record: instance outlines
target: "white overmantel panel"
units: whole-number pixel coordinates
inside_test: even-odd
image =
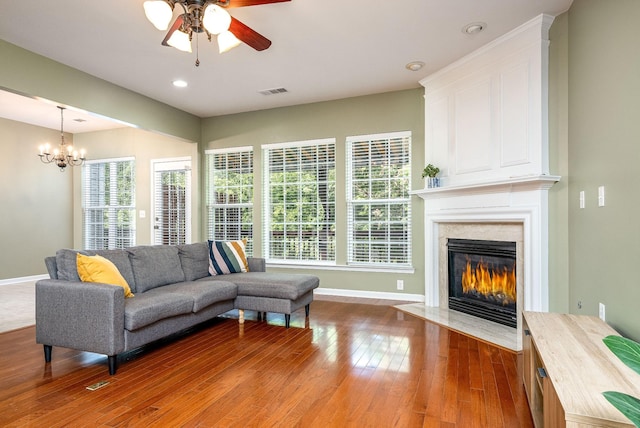
[[[458,61],[420,81],[425,88],[425,161],[440,167],[442,180],[445,186],[490,180],[549,175],[547,98],[548,76],[548,32],[554,17],[541,15]]]

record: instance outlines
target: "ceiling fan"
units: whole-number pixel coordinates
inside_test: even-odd
[[[204,32],[210,42],[212,35],[217,35],[217,39],[220,53],[225,52],[243,42],[259,51],[265,50],[271,45],[271,41],[235,18],[231,17],[225,9],[230,8],[286,2],[291,0],[149,0],[144,2],[145,13],[149,21],[158,29],[164,31],[169,29],[161,45],[171,46],[183,51],[191,52],[191,42],[194,33],[199,34]],[[169,26],[176,5],[180,5],[183,13],[178,16],[170,27]],[[196,60],[196,67],[200,62]]]

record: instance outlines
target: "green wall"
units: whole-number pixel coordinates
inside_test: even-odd
[[[0,118],[0,146],[3,153],[11,155],[11,159],[0,168],[0,237],[0,279],[24,277],[46,273],[44,258],[55,253],[58,248],[71,247],[73,222],[72,209],[73,182],[71,175],[66,172],[62,173],[53,165],[43,165],[37,156],[38,146],[47,142],[54,143],[60,142],[60,132],[23,123]],[[65,134],[65,140],[72,145],[74,137],[70,134]]]
[[[555,18],[550,31],[549,64],[549,145],[550,170],[552,174],[562,176],[561,180],[552,187],[549,192],[549,308],[551,312],[565,313],[569,311],[569,244],[568,219],[569,189],[568,150],[568,55],[568,14],[566,13]]]
[[[203,120],[202,137],[202,149],[249,146],[254,147],[254,175],[256,179],[256,189],[254,203],[254,254],[260,256],[262,244],[260,218],[262,213],[261,196],[261,145],[265,144],[335,137],[337,150],[336,161],[337,174],[336,209],[337,263],[341,270],[313,270],[321,278],[321,287],[326,288],[424,295],[424,248],[423,203],[419,197],[413,197],[412,228],[414,273],[356,271],[346,266],[346,192],[345,188],[346,154],[345,140],[347,136],[410,130],[412,134],[412,188],[417,189],[425,186],[420,176],[424,165],[424,89],[415,89],[311,104],[216,117]],[[396,279],[404,279],[404,291],[397,291]],[[305,273],[304,269],[285,269]]]
[[[568,52],[569,112],[569,249],[570,299],[572,312],[597,315],[599,302],[606,304],[606,321],[623,334],[640,340],[640,286],[636,269],[640,255],[640,199],[638,195],[640,155],[640,56],[638,52],[640,29],[636,22],[640,14],[640,0],[575,0],[569,12],[569,47]],[[606,186],[606,206],[598,207],[598,186]],[[577,204],[580,190],[586,193],[586,208],[581,210]],[[577,301],[582,301],[582,309],[577,309]]]

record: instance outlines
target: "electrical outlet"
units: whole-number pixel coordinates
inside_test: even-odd
[[[403,290],[404,288],[404,281],[400,279],[398,280],[397,281],[397,290]]]
[[[601,303],[599,303],[599,318],[603,320],[604,321],[606,321],[606,315],[605,308],[605,304]]]

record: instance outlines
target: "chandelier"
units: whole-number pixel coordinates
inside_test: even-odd
[[[228,6],[230,1],[194,0],[150,0],[144,2],[144,9],[147,18],[158,30],[166,31],[173,16],[173,10],[176,4],[181,5],[183,12],[175,21],[162,43],[166,46],[171,46],[181,51],[192,52],[191,42],[194,34],[205,33],[210,42],[212,35],[216,35],[220,53],[226,52],[242,43],[229,29],[232,19],[228,12],[218,5]],[[196,67],[200,62],[196,60]]]
[[[57,106],[60,110],[61,120],[60,133],[61,137],[61,141],[58,147],[51,152],[51,148],[48,143],[40,146],[39,148],[40,152],[38,155],[41,161],[46,164],[51,163],[55,163],[60,169],[60,171],[64,171],[67,166],[78,166],[83,164],[86,159],[84,149],[79,152],[74,150],[72,146],[66,144],[63,129],[63,113],[66,107]]]

